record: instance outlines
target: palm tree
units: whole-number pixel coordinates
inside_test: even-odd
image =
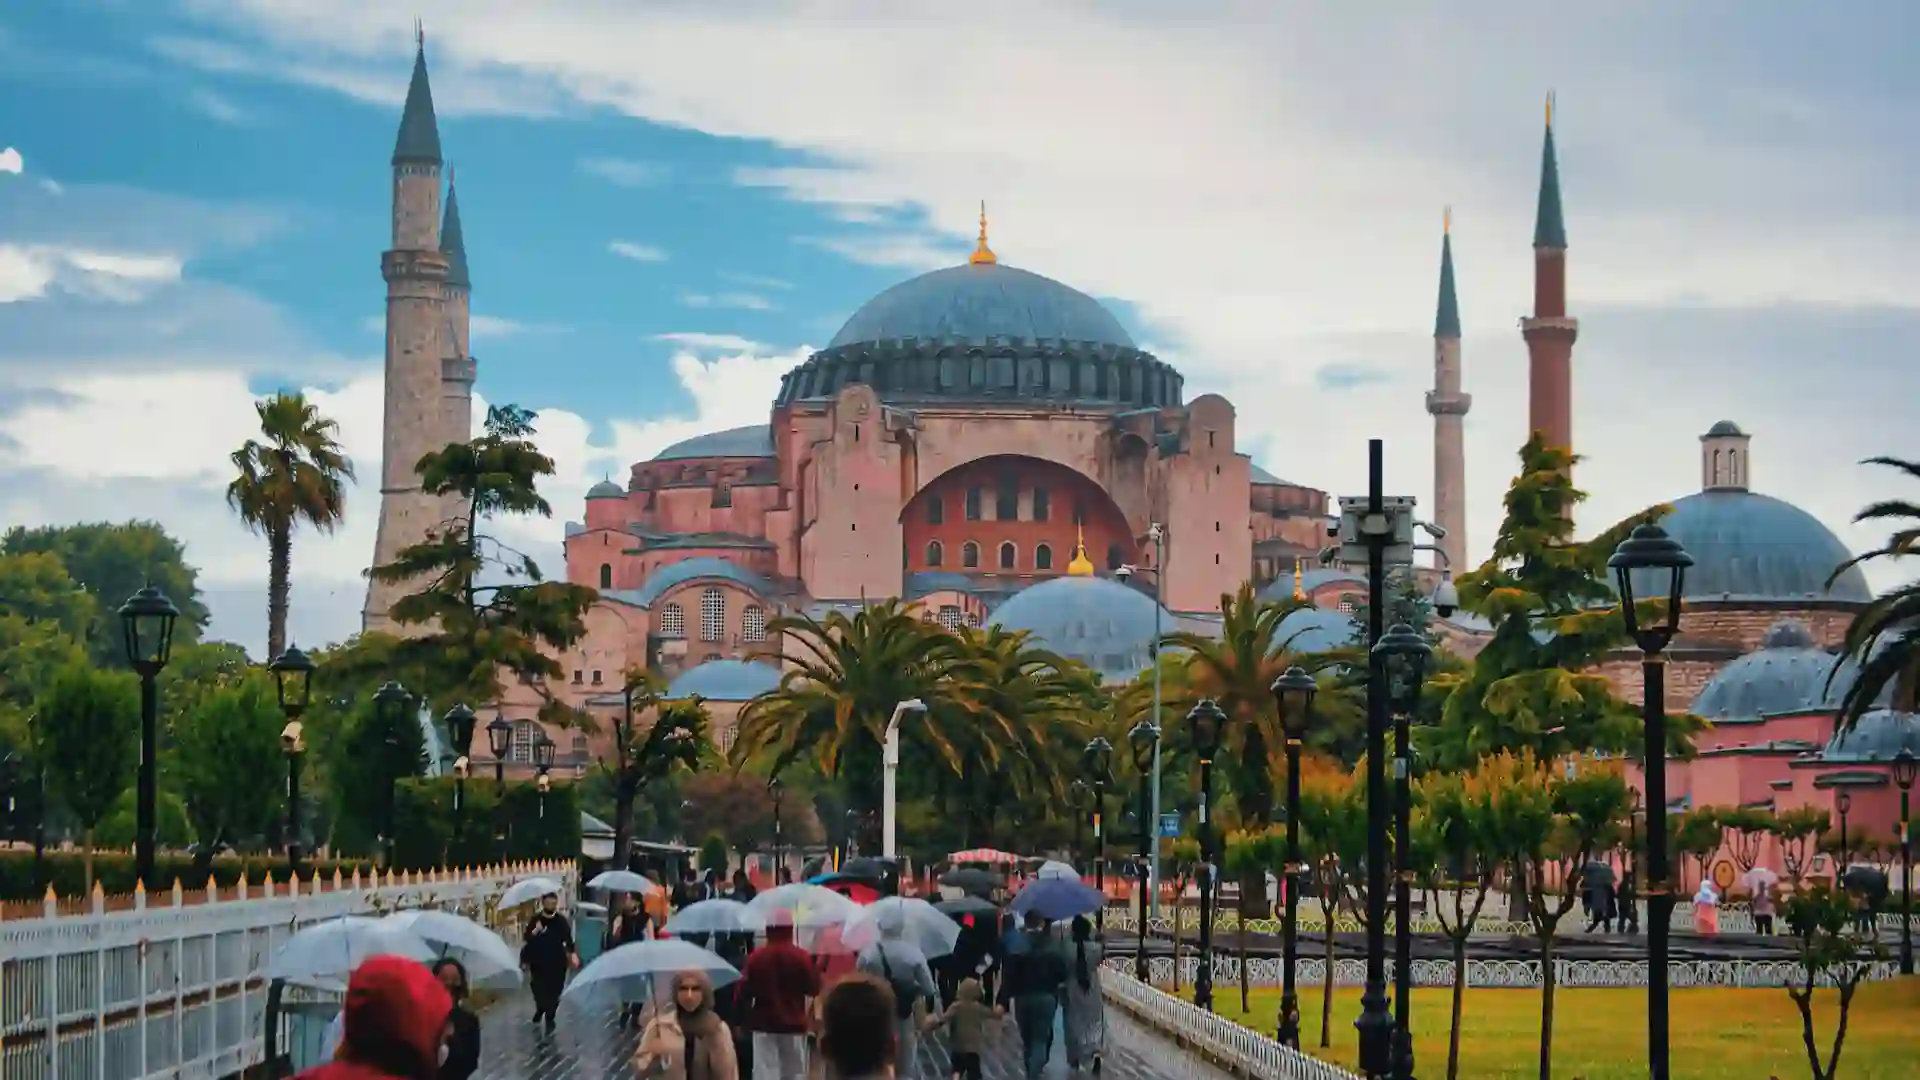
[[[1920,581],[1909,581],[1878,597],[1854,618],[1843,641],[1843,654],[1859,663],[1859,673],[1844,695],[1838,720],[1842,727],[1849,726],[1870,709],[1890,684],[1893,690],[1893,708],[1912,712],[1920,702]],[[1826,583],[1830,588],[1847,570],[1873,559],[1897,560],[1920,552],[1920,504],[1904,500],[1885,500],[1870,504],[1853,517],[1854,522],[1889,521],[1896,524],[1885,545],[1851,559],[1836,568]],[[1892,467],[1912,479],[1920,479],[1920,462],[1884,456],[1867,459],[1866,463]]]
[[[292,533],[303,522],[323,533],[331,533],[345,518],[347,485],[354,477],[353,467],[339,444],[337,423],[321,414],[301,393],[280,393],[256,403],[261,439],[250,439],[230,456],[236,474],[226,491],[227,502],[249,529],[264,534],[269,543],[268,656],[279,656],[286,648]]]

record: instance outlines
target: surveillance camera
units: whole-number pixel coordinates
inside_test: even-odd
[[[1449,576],[1445,576],[1435,590],[1430,601],[1435,611],[1443,618],[1451,617],[1459,608],[1459,602],[1457,590]]]
[[[455,776],[463,778],[469,775],[471,766],[470,760],[467,756],[463,755],[455,759],[453,766],[453,772]]]
[[[1114,575],[1123,583],[1129,580],[1137,570],[1131,565],[1127,564],[1123,564],[1114,570]]]
[[[1163,540],[1165,533],[1165,528],[1160,522],[1154,522],[1149,525],[1148,535],[1149,539],[1157,542]]]
[[[1436,540],[1443,540],[1449,534],[1445,528],[1436,524],[1424,521],[1416,521],[1417,525],[1431,537]]]
[[[1338,548],[1330,547],[1321,550],[1318,556],[1318,560],[1322,566],[1331,566],[1336,561],[1338,554]]]

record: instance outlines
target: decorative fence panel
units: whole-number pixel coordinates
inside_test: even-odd
[[[1355,1073],[1302,1053],[1250,1029],[1134,979],[1120,960],[1105,963],[1101,980],[1103,993],[1109,1002],[1154,1031],[1238,1077],[1254,1080],[1359,1080]]]
[[[385,913],[411,907],[440,907],[492,922],[493,902],[510,883],[532,873],[573,876],[572,864],[527,864],[472,871],[450,871],[285,883],[209,889],[204,902],[188,904],[177,883],[164,903],[152,903],[142,891],[129,909],[111,910],[97,888],[88,914],[63,914],[50,898],[45,916],[0,922],[0,1080],[218,1080],[263,1062],[264,1051],[265,970],[275,950],[300,927],[342,915]]]
[[[1748,934],[1757,932],[1751,908],[1743,902],[1719,906],[1719,932]],[[1473,936],[1533,936],[1532,924],[1483,915],[1475,924]],[[1137,913],[1108,909],[1103,922],[1108,933],[1136,933]],[[1693,931],[1695,923],[1692,903],[1682,901],[1671,911],[1670,924],[1675,931]],[[1303,907],[1298,918],[1300,933],[1321,934],[1325,926],[1324,916],[1318,911]],[[1250,933],[1280,934],[1283,920],[1275,917],[1244,920]],[[1443,933],[1443,925],[1431,915],[1418,914],[1409,922],[1414,933]],[[1578,909],[1560,924],[1559,936],[1582,935],[1586,924]],[[1243,923],[1237,912],[1230,909],[1217,912],[1216,930],[1232,932]],[[1898,932],[1901,926],[1900,913],[1883,911],[1876,914],[1876,927],[1883,932]],[[1170,913],[1148,918],[1149,933],[1171,935],[1175,919]],[[1196,933],[1200,924],[1198,910],[1184,907],[1179,913],[1179,924],[1183,933]],[[1364,933],[1363,923],[1349,915],[1337,915],[1334,929],[1339,933]],[[1487,905],[1489,912],[1506,910],[1504,899],[1498,897]],[[1647,921],[1646,904],[1642,900],[1639,905],[1642,927]],[[1920,915],[1916,915],[1916,925],[1920,928]]]
[[[1676,961],[1667,968],[1671,986],[1782,987],[1805,976],[1796,962],[1783,960]],[[1643,960],[1555,960],[1556,983],[1562,987],[1627,987],[1647,985],[1649,965]],[[1464,969],[1467,986],[1521,988],[1541,986],[1542,968],[1539,960],[1468,960]],[[1412,971],[1415,986],[1451,987],[1456,973],[1452,962],[1443,960],[1415,960]],[[1280,958],[1249,958],[1247,973],[1250,986],[1271,987],[1281,985],[1283,968]],[[1211,971],[1217,991],[1239,985],[1241,964],[1237,956],[1216,953]],[[1341,986],[1364,985],[1365,961],[1357,959],[1335,960],[1334,983]],[[1301,958],[1295,971],[1298,984],[1307,987],[1324,985],[1325,960]],[[1159,955],[1149,959],[1149,976],[1154,985],[1174,985],[1174,958]],[[1178,986],[1191,986],[1199,970],[1199,958],[1188,956],[1180,958]],[[1897,975],[1898,964],[1878,961],[1870,966],[1869,979],[1891,979]],[[1104,963],[1107,973],[1122,972],[1131,980],[1132,959],[1115,957]],[[1393,962],[1387,959],[1388,979],[1393,979]]]

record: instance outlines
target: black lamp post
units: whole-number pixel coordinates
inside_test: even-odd
[[[398,782],[401,772],[400,754],[402,745],[399,736],[400,725],[404,722],[411,697],[406,688],[396,681],[388,681],[375,692],[373,698],[384,735],[383,744],[386,752],[384,806],[380,842],[388,870],[393,866],[395,841],[394,832]]]
[[[18,827],[17,817],[18,807],[17,789],[20,783],[20,777],[24,771],[21,761],[12,751],[0,755],[0,800],[4,800],[5,818],[5,838],[10,841],[16,838]]]
[[[1647,899],[1649,976],[1648,999],[1648,1047],[1650,1080],[1669,1080],[1669,944],[1673,899],[1669,880],[1666,778],[1665,770],[1667,747],[1663,653],[1679,630],[1685,570],[1694,563],[1692,557],[1657,524],[1647,523],[1636,526],[1608,560],[1615,573],[1626,631],[1643,653],[1643,769],[1648,820],[1646,876],[1639,889]],[[1637,607],[1641,597],[1665,602],[1654,623],[1642,624]]]
[[[1106,851],[1106,839],[1104,827],[1104,816],[1106,792],[1112,780],[1111,763],[1113,747],[1105,737],[1096,737],[1085,746],[1083,754],[1091,779],[1093,805],[1092,820],[1095,848],[1095,886],[1102,896],[1102,905],[1096,916],[1096,930],[1103,932],[1106,897],[1104,874]]]
[[[1213,954],[1213,930],[1216,884],[1214,849],[1210,816],[1210,801],[1213,758],[1220,745],[1227,716],[1212,699],[1202,699],[1188,714],[1194,749],[1200,764],[1199,837],[1201,861],[1200,961],[1195,983],[1195,1005],[1211,1011],[1213,1001],[1212,970]]]
[[[504,764],[511,747],[513,727],[500,712],[486,727],[490,750],[494,759],[495,789],[495,803],[492,815],[493,819],[496,858],[504,863],[506,856],[505,791]]]
[[[543,820],[546,796],[551,786],[550,772],[555,758],[556,746],[553,740],[542,731],[535,742],[533,748],[534,762],[538,771],[537,786],[539,796],[538,803],[538,817]]]
[[[1413,1076],[1413,1052],[1410,1023],[1412,955],[1410,926],[1412,870],[1410,857],[1411,827],[1410,823],[1412,751],[1410,737],[1411,717],[1419,703],[1425,666],[1432,650],[1425,640],[1405,623],[1396,623],[1375,643],[1373,651],[1381,655],[1394,731],[1394,767],[1395,955],[1395,1023],[1396,1029],[1394,1071],[1399,1080],[1410,1080]]]
[[[1296,972],[1298,957],[1297,934],[1298,893],[1305,879],[1300,842],[1299,825],[1301,794],[1300,772],[1303,737],[1308,727],[1317,683],[1302,667],[1292,666],[1276,679],[1271,688],[1286,738],[1285,747],[1287,774],[1285,798],[1286,848],[1282,879],[1284,910],[1283,933],[1283,987],[1277,1022],[1277,1039],[1281,1044],[1298,1049],[1300,1032]]]
[[[1156,841],[1155,825],[1150,816],[1150,801],[1152,785],[1151,768],[1162,732],[1156,724],[1142,720],[1129,731],[1128,743],[1139,780],[1137,816],[1140,846],[1135,878],[1138,893],[1137,934],[1135,962],[1135,977],[1144,984],[1150,979],[1147,943],[1152,855]]]
[[[1069,860],[1079,873],[1079,865],[1084,852],[1084,838],[1085,824],[1089,809],[1089,788],[1084,779],[1077,778],[1070,783],[1068,790],[1068,802],[1074,825],[1073,840]]]
[[[474,710],[462,702],[451,707],[442,718],[453,754],[453,772],[455,779],[453,806],[453,840],[451,858],[456,861],[460,859],[464,830],[464,788],[470,765],[469,754],[477,720]]]
[[[149,584],[135,593],[117,610],[122,621],[126,656],[141,682],[141,736],[136,798],[136,877],[150,892],[159,886],[153,875],[155,849],[157,728],[157,677],[169,661],[174,629],[180,611],[159,589]]]
[[[285,849],[291,875],[300,873],[300,770],[305,749],[301,717],[310,702],[311,680],[315,665],[311,658],[296,646],[290,646],[267,665],[275,678],[278,702],[286,721],[280,738],[287,766],[286,795],[287,800]]]
[[[772,800],[773,850],[773,885],[780,884],[780,871],[783,864],[783,842],[782,819],[783,785],[777,774],[770,777],[767,783],[767,788]]]
[[[1641,859],[1639,851],[1638,822],[1644,808],[1644,798],[1639,788],[1631,788],[1629,811],[1629,842],[1627,852],[1627,864],[1632,881],[1638,882]],[[1620,897],[1621,922],[1618,924],[1624,934],[1626,925],[1630,922],[1636,933],[1639,929],[1638,907],[1640,892],[1636,889],[1627,890],[1627,895]]]
[[[1902,868],[1902,919],[1899,959],[1901,975],[1914,975],[1911,920],[1912,850],[1910,836],[1910,794],[1916,778],[1920,778],[1920,759],[1909,748],[1903,747],[1895,756],[1891,770],[1893,780],[1900,793],[1900,841]]]
[[[1851,797],[1849,792],[1843,790],[1835,793],[1834,804],[1838,817],[1838,864],[1835,875],[1835,885],[1840,884],[1850,864],[1848,817],[1851,806]]]

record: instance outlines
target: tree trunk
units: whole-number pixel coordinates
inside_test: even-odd
[[[84,894],[90,896],[94,881],[94,831],[92,827],[88,827],[83,832],[83,872]]]
[[[1321,902],[1324,924],[1324,946],[1323,997],[1321,1015],[1320,1047],[1324,1049],[1330,1047],[1330,1029],[1332,1000],[1335,984],[1335,925],[1338,906],[1337,893],[1330,894],[1322,892]]]
[[[1451,940],[1453,957],[1454,976],[1451,997],[1450,1031],[1447,1080],[1458,1080],[1459,1058],[1464,999],[1467,950],[1467,934],[1463,927],[1461,932],[1453,935]]]
[[[268,538],[270,551],[268,609],[268,660],[281,656],[286,647],[290,581],[291,526],[270,526]]]
[[[1554,951],[1552,927],[1548,927],[1540,941],[1540,953],[1542,968],[1542,1003],[1539,1051],[1539,1080],[1551,1080],[1552,1043],[1554,1019],[1555,991]]]
[[[628,856],[631,846],[633,827],[633,806],[636,794],[632,785],[622,778],[615,783],[614,804],[614,869],[628,869]]]
[[[1241,871],[1239,878],[1240,895],[1239,908],[1243,929],[1248,918],[1270,918],[1274,914],[1268,900],[1265,867],[1257,867]]]

